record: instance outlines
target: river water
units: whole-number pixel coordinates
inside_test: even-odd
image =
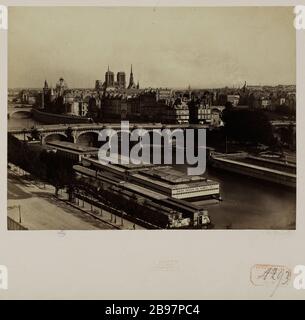
[[[239,175],[213,169],[208,169],[206,174],[210,179],[218,181],[221,186],[221,194],[223,201],[216,204],[205,206],[208,210],[212,221],[216,229],[289,229],[295,229],[296,219],[296,191],[277,185],[249,178]],[[8,128],[19,127],[24,128],[39,124],[30,118],[24,118],[18,119],[14,118],[8,120]],[[177,169],[185,171],[187,168],[179,166]]]
[[[263,181],[257,180],[233,173],[212,169],[208,169],[206,174],[210,179],[218,181],[221,187],[221,194],[223,201],[207,207],[213,223],[217,229],[229,228],[238,229],[294,229],[296,220],[296,194],[295,190],[290,189],[277,185]]]
[[[12,118],[8,120],[8,129],[13,128],[29,128],[39,124],[38,122],[31,118]]]

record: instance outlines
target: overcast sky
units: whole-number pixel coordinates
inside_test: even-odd
[[[250,84],[295,84],[295,70],[296,50],[293,8],[289,7],[257,8],[253,7],[217,8],[114,8],[89,7],[10,7],[9,15],[9,87],[41,87],[45,79],[54,86],[58,78],[63,76],[69,87],[94,87],[95,79],[103,79],[108,63],[112,72],[125,71],[129,80],[130,65],[132,62],[135,80],[140,82],[140,87],[179,87],[206,88],[242,85],[245,80]]]

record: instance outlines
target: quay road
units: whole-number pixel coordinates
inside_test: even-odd
[[[40,185],[36,182],[27,179],[17,171],[19,171],[16,167],[12,167],[12,170],[8,170],[8,216],[14,221],[19,222],[20,216],[19,217],[18,207],[20,204],[21,218],[21,225],[30,230],[89,230],[116,229],[110,225],[94,218],[84,214],[83,212],[56,198],[54,194],[54,187],[47,185],[44,187],[40,182]]]
[[[113,214],[103,209],[102,211],[97,207],[81,200],[74,203],[68,202],[66,193],[60,198],[55,197],[54,192],[54,187],[48,184],[44,185],[40,182],[29,180],[29,175],[24,176],[18,167],[10,164],[11,168],[8,172],[8,216],[19,224],[20,214],[18,208],[20,205],[21,217],[21,225],[30,230],[96,230],[107,229],[140,230],[144,228],[127,220]]]
[[[73,206],[73,207],[81,210],[87,214],[112,226],[116,229],[129,230],[143,230],[147,229],[142,226],[128,220],[124,217],[122,212],[114,214],[112,211],[115,211],[109,207],[105,211],[105,208],[101,209],[101,204],[92,198],[88,198],[89,201],[84,201],[86,200],[81,199],[76,196],[74,203],[69,202],[69,205]],[[105,204],[103,207],[107,207]]]

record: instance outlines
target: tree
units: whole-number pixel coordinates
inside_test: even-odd
[[[56,190],[57,195],[58,190],[72,183],[74,174],[73,173],[73,161],[57,155],[56,152],[44,150],[41,156],[41,161],[45,163],[46,169],[46,177],[49,182],[54,186]]]
[[[264,113],[260,111],[250,110],[225,110],[223,114],[223,120],[225,124],[225,132],[228,137],[233,140],[245,143],[246,142],[257,143],[255,144],[261,143],[269,145],[273,143],[274,140],[272,131],[272,127],[267,117]]]
[[[228,101],[225,103],[225,107],[224,111],[228,111],[227,112],[232,110],[233,109],[233,105],[232,102]]]
[[[282,143],[287,145],[291,148],[295,147],[294,146],[295,137],[294,126],[292,125],[287,126],[289,127],[284,127],[279,130],[280,134],[280,138]]]
[[[40,140],[41,138],[41,137],[40,133],[37,128],[33,127],[31,129],[31,139],[34,140]]]
[[[292,117],[295,116],[295,110],[294,110],[287,105],[277,105],[275,108],[276,113],[278,113],[280,115]]]

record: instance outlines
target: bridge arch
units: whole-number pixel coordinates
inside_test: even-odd
[[[76,143],[79,144],[86,146],[95,147],[99,147],[101,144],[102,143],[98,141],[99,133],[98,131],[82,131],[84,132],[80,132],[76,137]]]
[[[43,139],[44,141],[44,143],[58,141],[68,141],[68,138],[66,134],[59,132],[51,132],[51,133],[44,135]]]
[[[29,110],[18,110],[14,111],[8,114],[8,118],[12,119],[16,119],[31,118],[32,114],[33,113]]]

